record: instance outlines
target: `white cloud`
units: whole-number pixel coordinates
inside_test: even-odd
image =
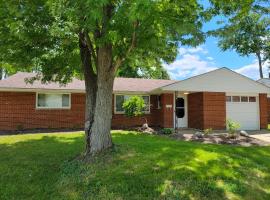
[[[182,79],[186,78],[200,74],[216,69],[218,68],[214,66],[213,63],[206,60],[201,59],[200,56],[196,55],[189,54],[185,54],[181,58],[170,64],[169,65],[165,64],[164,66],[168,71],[172,79]]]
[[[194,76],[220,68],[215,63],[214,58],[210,56],[207,50],[203,46],[199,46],[195,48],[182,48],[182,47],[178,49],[179,53],[179,58],[170,64],[164,64],[164,66],[167,70],[171,78],[177,80],[182,80]],[[255,80],[259,79],[258,61],[254,60],[251,64],[234,69],[233,70],[237,72]],[[268,69],[267,64],[263,65],[264,76],[268,78]]]
[[[255,80],[258,80],[260,78],[259,73],[259,66],[257,61],[253,63],[239,68],[235,70],[237,72],[246,76]],[[263,69],[264,77],[268,77],[268,68],[266,62],[263,66]]]
[[[199,47],[187,48],[180,47],[178,50],[179,55],[183,55],[189,53],[193,54],[195,53],[199,53],[206,54],[209,52],[202,46],[197,46]]]

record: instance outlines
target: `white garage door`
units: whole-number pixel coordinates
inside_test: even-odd
[[[226,118],[234,121],[239,123],[241,125],[240,129],[243,130],[258,130],[260,129],[259,114],[259,108],[258,97],[252,96],[226,96]]]

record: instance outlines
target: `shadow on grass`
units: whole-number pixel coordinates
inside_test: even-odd
[[[76,137],[71,134],[63,135],[49,134],[51,135],[24,135],[1,137],[0,152],[0,199],[52,199],[56,195],[57,182],[61,173],[60,171],[62,163],[66,160],[71,160],[82,151],[82,136],[80,135]],[[15,143],[3,143],[4,139],[15,141]],[[13,139],[8,138],[13,136]]]
[[[226,145],[209,145],[190,142],[184,142],[153,136],[143,135],[124,132],[119,133],[115,132],[113,136],[115,147],[113,151],[96,159],[91,164],[83,163],[77,160],[67,161],[80,153],[83,147],[83,141],[82,136],[73,137],[59,136],[44,136],[37,140],[29,140],[9,145],[0,144],[1,158],[0,173],[5,175],[0,179],[0,199],[11,199],[15,197],[41,199],[169,199],[270,199],[270,168],[270,147],[234,147]]]

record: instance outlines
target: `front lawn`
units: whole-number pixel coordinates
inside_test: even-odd
[[[142,135],[134,132],[114,131],[113,138],[115,145],[114,150],[89,164],[73,160],[83,149],[83,133],[36,134],[9,136],[0,136],[0,199],[111,199],[216,199],[270,199],[270,147],[238,147],[226,145],[209,145],[191,142],[177,141],[157,136]]]

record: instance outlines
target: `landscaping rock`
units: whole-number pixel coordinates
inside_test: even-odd
[[[198,133],[197,131],[194,135],[198,138],[203,138],[203,133],[198,131]]]
[[[145,123],[142,125],[142,129],[148,129],[149,127],[147,123]]]
[[[242,130],[240,131],[240,135],[245,137],[249,137],[249,135],[246,131]]]

